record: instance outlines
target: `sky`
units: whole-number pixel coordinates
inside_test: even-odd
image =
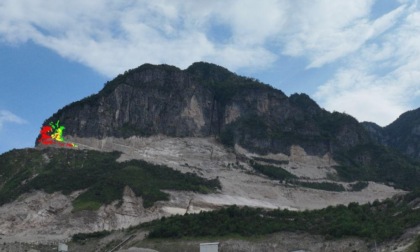
[[[224,0],[207,1],[203,0],[128,0],[124,1],[102,0],[0,0],[0,153],[16,148],[33,147],[41,126],[45,119],[64,106],[99,91],[105,83],[125,71],[146,63],[175,65],[183,70],[194,62],[205,61],[221,65],[240,75],[256,78],[290,95],[294,93],[307,93],[324,109],[350,114],[360,121],[371,121],[385,127],[402,113],[420,107],[420,7],[417,0]]]

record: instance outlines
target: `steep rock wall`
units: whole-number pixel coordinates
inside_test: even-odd
[[[278,152],[289,154],[291,145],[298,145],[304,148],[307,153],[322,156],[329,152],[345,149],[371,141],[366,131],[355,119],[347,115],[336,113],[332,114],[322,109],[306,95],[294,95],[288,97],[278,90],[252,79],[239,76],[221,67],[206,63],[196,63],[184,71],[175,67],[164,65],[157,66],[146,64],[119,76],[109,83],[97,94],[66,106],[45,121],[44,125],[59,120],[66,128],[65,133],[70,136],[99,138],[162,135],[174,137],[200,137],[217,136],[225,145],[239,144],[245,148],[259,153]]]

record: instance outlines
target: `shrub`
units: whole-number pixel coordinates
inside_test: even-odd
[[[160,190],[183,190],[204,193],[213,192],[221,187],[218,179],[207,180],[190,173],[184,174],[162,165],[154,165],[143,161],[137,160],[119,163],[116,160],[120,154],[116,152],[107,153],[103,152],[66,149],[51,149],[30,151],[30,158],[25,150],[11,152],[0,156],[0,205],[14,200],[23,193],[33,190],[43,190],[48,193],[60,191],[65,194],[69,194],[74,191],[86,189],[86,191],[79,195],[73,202],[74,211],[85,210],[95,210],[104,204],[109,204],[117,200],[121,200],[124,187],[129,186],[137,196],[141,196],[145,207],[149,207],[159,200],[168,200],[168,195]],[[42,161],[44,156],[48,157],[49,161]]]
[[[251,164],[254,169],[259,172],[273,179],[276,179],[281,181],[286,180],[292,179],[296,179],[297,177],[289,172],[282,168],[269,165],[263,165],[252,162]]]
[[[89,233],[78,233],[73,235],[72,237],[72,241],[77,242],[83,241],[88,239],[97,238],[102,238],[108,236],[110,233],[110,231],[105,231],[106,230],[97,232]]]
[[[265,235],[283,231],[294,232],[301,231],[333,238],[339,238],[349,236],[353,236],[380,241],[400,235],[404,229],[416,226],[420,221],[420,209],[411,209],[405,197],[398,199],[362,205],[354,202],[348,205],[330,206],[324,209],[308,211],[269,210],[232,206],[212,212],[204,212],[197,214],[188,214],[181,216],[173,216],[140,225],[140,228],[150,229],[149,238],[171,238],[194,237],[214,237],[238,235],[244,237]]]
[[[350,185],[351,187],[351,191],[361,191],[366,188],[369,184],[368,182],[364,181],[359,181],[355,183]]]
[[[345,189],[343,185],[335,183],[327,182],[310,182],[296,181],[292,181],[293,184],[309,188],[320,190],[331,191],[340,192],[345,191]]]

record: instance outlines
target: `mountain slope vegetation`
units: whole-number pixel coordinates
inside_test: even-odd
[[[399,116],[394,122],[385,127],[380,127],[380,126],[370,122],[363,122],[363,126],[367,129],[372,138],[378,143],[388,146],[397,150],[414,159],[420,160],[420,108],[414,110],[408,111]]]
[[[0,156],[0,205],[16,200],[21,194],[30,192],[34,190],[42,190],[48,193],[61,192],[66,195],[79,190],[86,190],[73,201],[74,210],[95,210],[104,204],[109,204],[115,201],[121,200],[123,192],[125,186],[129,186],[137,196],[142,196],[144,207],[151,207],[155,201],[168,200],[168,195],[160,190],[178,190],[193,191],[203,193],[213,192],[221,187],[218,180],[207,180],[190,173],[183,174],[167,167],[151,164],[138,160],[134,160],[120,163],[115,160],[121,155],[117,152],[106,153],[106,152],[66,149],[49,148],[44,150],[28,149],[10,151]]]
[[[319,210],[298,212],[286,210],[274,210],[270,211],[252,208],[232,206],[221,210],[196,214],[189,214],[182,216],[175,216],[158,220],[140,225],[139,227],[150,229],[149,238],[172,238],[195,237],[218,237],[239,235],[244,237],[265,235],[282,231],[296,232],[301,231],[323,235],[330,238],[341,238],[347,236],[355,236],[378,241],[382,241],[402,234],[403,230],[416,225],[420,222],[420,209],[417,205],[420,195],[418,191],[381,202],[376,201],[372,203],[361,205],[353,202],[347,206],[340,205]]]
[[[96,94],[66,106],[45,121],[44,125],[59,120],[66,126],[66,134],[79,137],[91,137],[99,139],[106,137],[127,138],[133,136],[142,136],[163,135],[173,137],[215,137],[227,147],[233,147],[237,144],[248,150],[259,154],[278,153],[289,155],[291,146],[297,145],[303,148],[307,154],[321,156],[330,153],[339,163],[338,169],[341,180],[370,180],[394,184],[400,188],[411,189],[415,188],[420,175],[419,164],[393,150],[393,145],[400,149],[397,144],[388,145],[391,149],[386,149],[378,139],[380,134],[375,136],[354,118],[347,114],[335,112],[331,113],[321,108],[307,94],[294,94],[288,97],[282,92],[253,78],[240,76],[218,65],[198,61],[183,71],[175,66],[145,64],[137,68],[125,72],[106,84],[102,90]],[[393,139],[407,143],[409,137],[397,137],[398,133],[405,129],[400,123],[394,123],[385,129]],[[416,121],[413,112],[401,117],[400,121]],[[382,129],[373,127],[378,133]]]
[[[74,197],[65,197],[68,203],[72,198],[73,216],[66,216],[70,222],[83,215],[77,211],[87,210],[101,212],[101,206],[114,204],[114,210],[128,202],[123,193],[128,186],[137,197],[141,197],[146,211],[140,210],[118,223],[121,214],[114,211],[111,228],[126,228],[135,221],[140,222],[180,212],[221,209],[216,211],[163,218],[131,229],[150,229],[149,238],[166,238],[237,236],[245,237],[260,236],[284,231],[320,234],[328,238],[355,236],[372,240],[383,241],[400,235],[404,230],[420,223],[419,201],[420,165],[417,154],[420,146],[419,110],[408,112],[392,124],[384,128],[371,123],[362,124],[348,114],[328,111],[322,108],[306,94],[294,94],[288,97],[283,92],[252,78],[240,76],[218,65],[198,61],[183,71],[175,66],[145,64],[121,74],[107,83],[98,93],[67,105],[45,120],[44,125],[59,121],[65,128],[64,137],[81,144],[79,149],[40,146],[38,140],[34,149],[13,150],[0,155],[0,207],[8,203],[15,203],[36,191],[43,191],[49,194],[57,192]],[[393,199],[361,205],[354,203],[310,211],[266,210],[284,206],[292,209],[316,209],[339,202],[346,196],[346,202],[382,199],[397,194],[402,194]],[[4,221],[9,229],[18,232],[26,228],[24,224],[13,230],[15,215],[6,215]],[[84,229],[79,226],[65,227],[69,235],[81,230],[98,231],[94,219],[90,228]],[[170,204],[162,205],[155,202],[169,200],[169,194],[163,190],[179,191],[172,194]],[[36,210],[28,217],[37,220],[39,211],[35,203],[30,206]],[[61,208],[54,217],[60,218],[68,213]],[[54,231],[64,229],[58,219]],[[233,202],[254,207],[228,206]],[[109,235],[105,233],[95,233],[90,237]],[[395,188],[412,192],[404,196],[404,192]],[[90,235],[78,235],[79,240]],[[310,203],[301,205],[295,202]],[[95,151],[82,148],[102,150]]]

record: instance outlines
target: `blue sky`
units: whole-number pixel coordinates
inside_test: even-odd
[[[306,92],[323,107],[330,111],[346,112],[361,121],[372,121],[384,126],[396,119],[402,112],[420,107],[420,8],[417,1],[411,0],[261,0],[200,1],[168,0],[144,1],[80,0],[66,1],[30,0],[1,0],[0,8],[0,153],[15,148],[32,147],[43,121],[63,106],[99,91],[108,80],[125,71],[145,63],[164,63],[174,65],[183,69],[197,61],[208,61],[224,66],[238,74],[256,78],[289,94]]]

